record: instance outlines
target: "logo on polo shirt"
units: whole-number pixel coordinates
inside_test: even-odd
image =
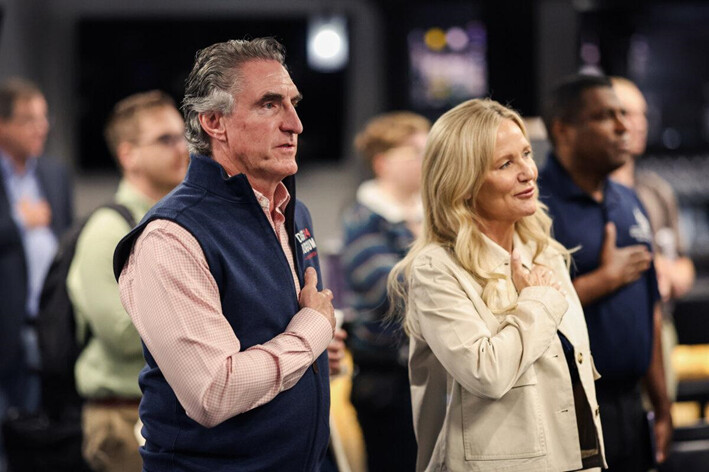
[[[631,226],[629,232],[632,237],[638,241],[650,244],[652,243],[652,232],[649,220],[637,206],[633,210],[633,214],[635,218],[636,224]]]
[[[317,255],[316,247],[317,247],[314,239],[311,233],[308,228],[304,228],[304,229],[296,233],[295,238],[300,243],[301,249],[305,260],[311,259]]]

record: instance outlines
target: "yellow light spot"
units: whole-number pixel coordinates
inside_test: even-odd
[[[424,38],[425,43],[431,50],[438,51],[442,50],[446,45],[446,37],[445,33],[442,29],[438,28],[431,28],[425,33]]]

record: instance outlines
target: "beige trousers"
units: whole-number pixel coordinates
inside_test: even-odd
[[[85,460],[95,472],[142,472],[142,461],[134,431],[135,425],[139,418],[137,405],[124,405],[108,406],[86,403],[83,408],[82,417],[83,437],[83,455]]]

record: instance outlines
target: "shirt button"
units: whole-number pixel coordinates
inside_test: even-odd
[[[577,355],[577,360],[579,364],[582,364],[583,362],[583,353],[581,352],[580,351]]]
[[[598,417],[599,415],[599,408],[598,406],[595,410],[595,416]]]

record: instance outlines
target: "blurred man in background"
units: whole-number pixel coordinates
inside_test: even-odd
[[[614,180],[635,189],[648,214],[654,235],[655,248],[658,252],[655,256],[656,269],[659,277],[661,294],[671,299],[681,297],[691,290],[695,277],[694,263],[686,254],[679,228],[679,212],[677,200],[673,189],[664,179],[654,172],[637,169],[636,162],[645,152],[648,131],[647,104],[642,93],[633,82],[621,77],[613,77],[612,81],[614,90],[625,110],[629,134],[631,159],[611,175]]]
[[[642,204],[632,190],[608,179],[609,175],[630,160],[629,126],[620,103],[606,77],[576,75],[565,79],[553,88],[544,105],[544,122],[554,148],[539,176],[540,197],[548,205],[553,221],[553,234],[566,248],[580,248],[574,254],[573,283],[584,308],[594,362],[602,377],[595,383],[603,427],[609,471],[647,471],[655,460],[662,462],[665,458],[672,430],[671,416],[663,369],[660,331],[662,317],[656,276],[652,260],[652,232]],[[641,381],[645,385],[654,409],[655,420],[654,431],[650,431],[641,396]],[[650,436],[655,437],[656,451],[652,450]],[[578,356],[577,363],[592,361]]]
[[[653,234],[653,239],[655,251],[654,258],[660,293],[663,299],[663,342],[665,370],[670,398],[675,399],[677,383],[671,363],[672,348],[678,343],[672,315],[673,307],[672,300],[682,297],[691,290],[695,279],[695,270],[693,262],[687,255],[680,232],[678,203],[673,189],[665,180],[656,173],[648,170],[639,170],[636,165],[645,152],[648,132],[647,103],[642,93],[634,83],[622,77],[612,77],[613,88],[624,109],[628,127],[631,158],[627,163],[612,174],[611,178],[635,190],[647,212]]]
[[[350,327],[349,344],[356,369],[353,377],[351,399],[364,436],[369,472],[388,471],[409,471],[415,468],[417,447],[414,432],[408,372],[408,344],[401,328],[383,321],[388,309],[386,281],[393,266],[403,258],[419,232],[423,219],[423,209],[420,195],[422,158],[430,123],[425,117],[409,112],[392,112],[374,117],[356,137],[355,146],[373,172],[374,179],[362,183],[357,191],[356,203],[346,211],[343,220],[344,233],[343,262],[346,279],[356,316]]]
[[[141,395],[137,376],[145,364],[139,335],[122,305],[112,266],[113,253],[117,244],[132,228],[127,219],[111,208],[101,208],[93,213],[80,234],[67,280],[67,289],[74,308],[81,339],[85,339],[83,332],[90,331],[89,341],[78,358],[75,370],[77,390],[86,401],[83,407],[82,421],[84,458],[94,471],[141,472],[142,462],[134,430],[139,417],[138,408]],[[172,99],[161,91],[150,91],[129,96],[116,104],[106,126],[105,135],[108,147],[118,164],[123,176],[113,201],[128,210],[134,221],[139,221],[152,206],[183,180],[189,160],[184,132],[184,122]]]
[[[2,177],[0,188],[0,284],[0,391],[0,415],[4,416],[9,407],[16,407],[28,412],[36,411],[40,402],[39,370],[39,352],[32,322],[37,314],[41,289],[47,271],[55,254],[59,237],[71,224],[73,217],[73,200],[72,187],[67,169],[60,163],[42,155],[50,126],[47,103],[40,89],[33,83],[20,79],[10,79],[0,85],[0,169]]]

